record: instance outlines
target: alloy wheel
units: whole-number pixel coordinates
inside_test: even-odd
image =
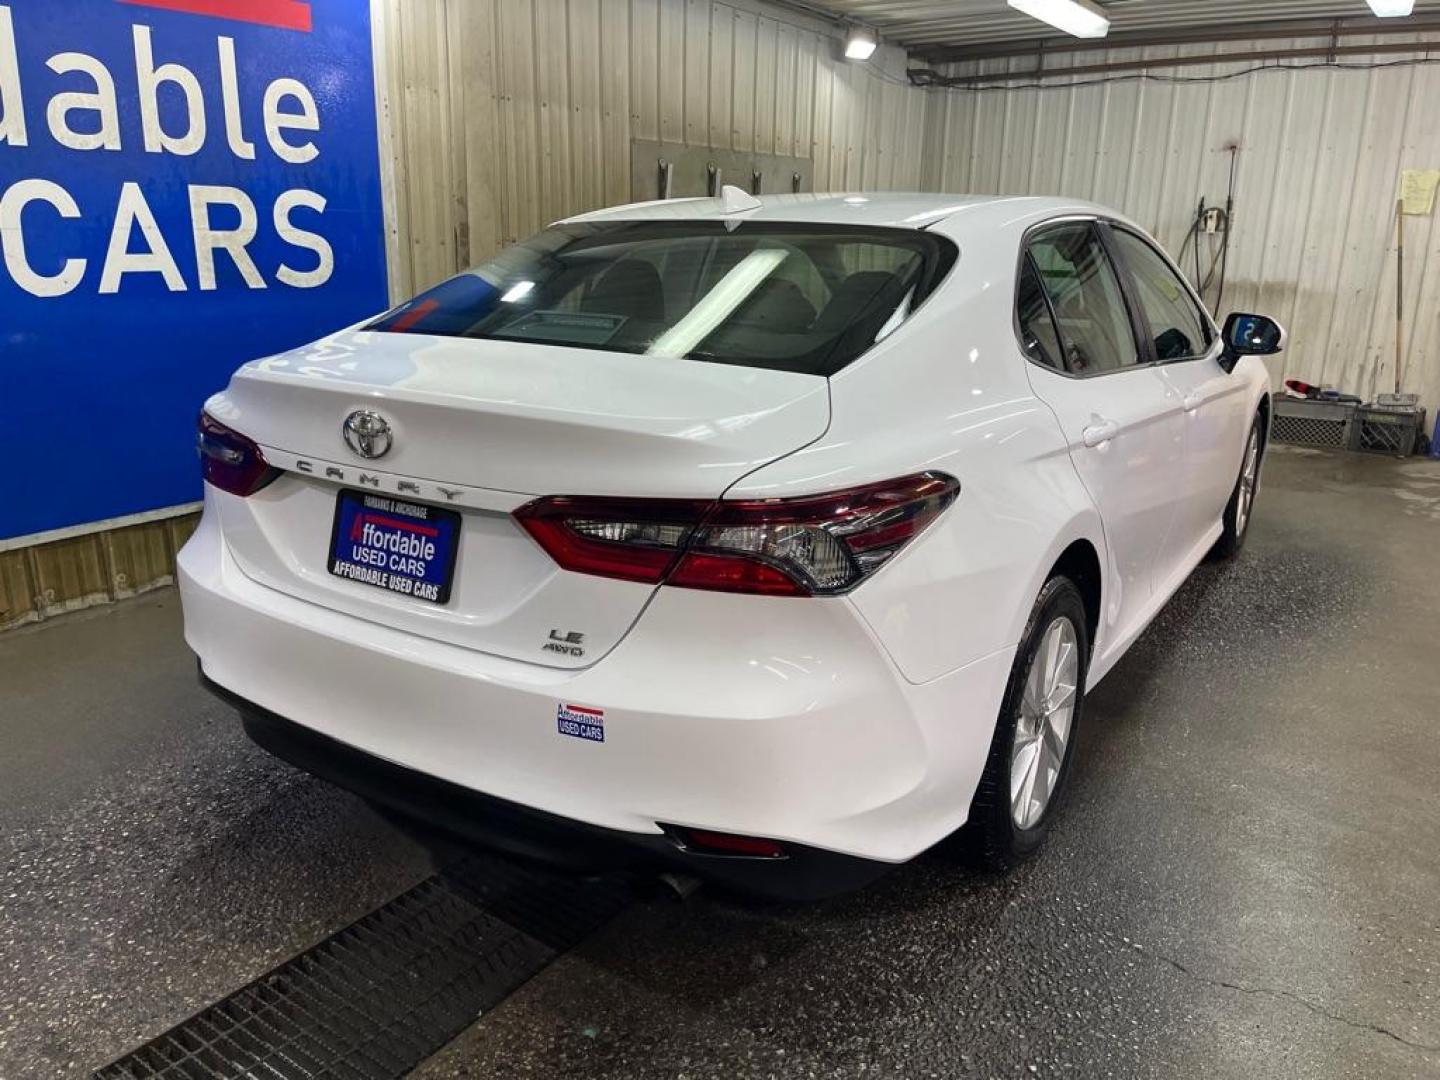
[[[1013,823],[1021,830],[1030,829],[1043,817],[1058,783],[1075,712],[1079,667],[1076,628],[1068,617],[1059,616],[1046,629],[1031,659],[1024,681],[1011,754],[1010,802]]]
[[[1237,536],[1243,534],[1247,526],[1253,504],[1258,476],[1259,448],[1259,439],[1258,432],[1252,428],[1246,450],[1240,478],[1235,517],[1235,531]]]

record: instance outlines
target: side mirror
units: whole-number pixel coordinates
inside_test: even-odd
[[[1265,316],[1245,313],[1232,313],[1227,317],[1222,331],[1225,353],[1232,366],[1240,357],[1250,355],[1263,356],[1276,354],[1284,348],[1285,332],[1277,322]]]

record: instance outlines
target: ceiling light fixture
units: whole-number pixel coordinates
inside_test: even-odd
[[[1008,0],[1009,6],[1064,32],[1080,38],[1103,38],[1108,34],[1110,21],[1103,8],[1090,0]],[[1374,2],[1388,3],[1394,0],[1374,0]]]
[[[848,59],[859,60],[868,60],[875,51],[878,45],[878,38],[876,32],[871,28],[859,25],[852,25],[847,32],[844,45],[844,54]]]
[[[1412,14],[1415,0],[1367,0],[1369,6],[1375,15],[1379,17],[1404,17]]]

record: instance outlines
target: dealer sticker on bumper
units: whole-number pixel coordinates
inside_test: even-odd
[[[598,742],[604,742],[604,710],[562,703],[557,705],[557,729],[560,734]]]

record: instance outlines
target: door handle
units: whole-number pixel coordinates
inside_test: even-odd
[[[1112,440],[1119,432],[1119,424],[1113,420],[1098,420],[1082,430],[1082,438],[1085,446],[1093,448],[1098,447]]]
[[[1196,393],[1184,397],[1182,403],[1184,410],[1188,413],[1194,413],[1204,402],[1205,398],[1200,394]]]

